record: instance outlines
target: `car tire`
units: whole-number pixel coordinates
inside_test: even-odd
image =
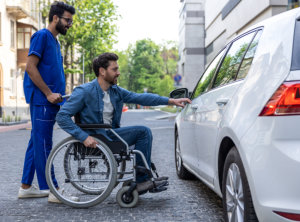
[[[193,180],[197,178],[185,168],[183,164],[181,156],[180,149],[179,139],[177,131],[175,133],[175,163],[177,176],[181,179],[188,180]]]
[[[242,162],[236,147],[233,147],[229,152],[226,158],[224,166],[223,175],[222,191],[223,197],[223,202],[224,216],[225,222],[236,221],[241,221],[256,222],[258,221],[253,204],[250,190],[248,182]]]

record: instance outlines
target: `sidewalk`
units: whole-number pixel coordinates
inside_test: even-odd
[[[31,123],[30,121],[27,123],[19,124],[7,126],[0,126],[0,133],[10,131],[22,129],[31,129]]]

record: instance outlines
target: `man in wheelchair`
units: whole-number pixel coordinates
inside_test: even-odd
[[[174,99],[160,96],[155,94],[147,93],[142,94],[131,92],[118,86],[117,81],[120,74],[117,61],[119,57],[113,53],[104,53],[93,60],[93,69],[97,78],[90,82],[75,88],[72,94],[59,111],[56,117],[57,122],[61,128],[83,143],[87,147],[96,148],[97,141],[90,135],[104,135],[114,141],[120,140],[112,132],[104,129],[91,129],[83,130],[72,121],[71,117],[77,115],[80,119],[80,123],[85,124],[109,124],[120,137],[130,146],[135,145],[134,149],[142,152],[149,166],[151,166],[152,133],[148,127],[142,126],[134,126],[120,127],[120,123],[123,105],[125,103],[139,104],[145,106],[167,105],[168,104],[184,107],[186,102],[191,103],[191,101],[187,98]],[[145,193],[155,187],[162,187],[168,185],[168,177],[160,177],[150,180],[148,174],[143,171],[143,162],[141,157],[137,154],[136,163],[141,169],[137,172],[136,179],[137,184],[136,188],[139,194]]]

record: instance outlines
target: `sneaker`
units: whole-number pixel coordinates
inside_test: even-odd
[[[48,198],[48,202],[55,203],[63,203],[51,192],[50,191]],[[68,194],[62,189],[61,194],[61,195],[69,197],[68,198],[68,199],[76,202],[79,202],[79,198],[74,196],[72,196]]]
[[[32,185],[27,189],[23,189],[21,186],[18,193],[18,198],[30,198],[47,197],[49,194],[49,190],[40,190],[37,186],[33,184],[34,185]]]
[[[152,189],[155,187],[159,187],[167,185],[169,183],[165,180],[159,181],[154,181],[154,182],[150,180],[140,183],[137,184],[137,188],[136,188],[139,194],[143,194]]]

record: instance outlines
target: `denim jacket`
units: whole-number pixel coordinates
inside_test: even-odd
[[[105,130],[101,129],[93,130],[82,130],[72,121],[71,117],[80,112],[80,122],[84,124],[103,124],[103,105],[104,107],[103,98],[104,94],[96,78],[92,81],[75,88],[71,96],[64,104],[61,108],[56,117],[56,120],[59,126],[74,137],[82,142],[91,134],[105,134]],[[119,128],[122,113],[123,103],[129,103],[138,104],[146,106],[167,105],[168,103],[168,98],[149,93],[137,93],[131,92],[116,85],[114,85],[109,88],[108,93],[109,93],[111,102],[114,108],[112,123],[112,128]]]

